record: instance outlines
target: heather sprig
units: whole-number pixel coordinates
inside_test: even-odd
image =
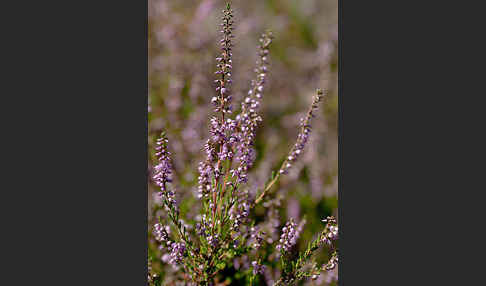
[[[282,253],[284,253],[289,252],[291,248],[297,241],[299,233],[298,233],[297,229],[297,225],[294,221],[293,219],[290,219],[282,229],[282,234],[280,238],[279,243],[276,247],[276,249]]]
[[[215,285],[224,270],[232,268],[238,272],[237,276],[249,285],[259,282],[260,276],[267,275],[269,269],[280,275],[273,285],[288,285],[308,277],[314,277],[322,271],[334,268],[337,263],[337,251],[334,244],[338,234],[337,221],[331,217],[325,219],[326,227],[304,252],[297,254],[297,242],[306,222],[305,218],[298,223],[292,217],[283,227],[280,234],[279,214],[280,198],[265,201],[263,205],[267,208],[263,221],[254,220],[255,206],[262,201],[281,176],[286,174],[303,153],[311,131],[311,120],[324,93],[318,90],[306,115],[301,121],[297,139],[278,171],[273,173],[270,179],[256,199],[254,189],[250,191],[247,185],[250,171],[256,156],[255,144],[256,136],[262,117],[259,113],[268,76],[270,47],[273,37],[272,32],[265,32],[259,40],[255,76],[246,95],[241,102],[241,107],[233,116],[232,97],[230,87],[232,82],[233,12],[229,3],[223,11],[220,47],[222,52],[216,59],[216,95],[210,99],[214,112],[209,119],[209,137],[201,148],[205,158],[198,164],[197,194],[201,207],[196,218],[185,223],[186,215],[183,204],[177,203],[176,194],[180,197],[172,183],[173,167],[168,145],[169,141],[165,133],[156,141],[155,154],[158,163],[153,167],[155,184],[160,188],[158,194],[166,215],[159,216],[151,234],[160,250],[163,262],[172,265],[174,273],[179,273],[185,285]],[[315,262],[308,270],[310,255],[323,245],[330,247],[331,259],[319,267]]]
[[[292,261],[286,261],[287,257],[285,256],[282,257],[283,270],[282,277],[273,286],[284,285],[288,285],[309,277],[316,279],[320,272],[333,270],[336,266],[338,262],[338,254],[334,244],[334,242],[338,237],[338,228],[336,219],[333,217],[328,217],[322,221],[326,223],[324,230],[320,233],[316,239],[309,243],[305,251],[301,252],[296,260]],[[303,269],[313,253],[323,245],[327,245],[331,250],[331,257],[327,263],[319,266],[315,263],[307,270]]]
[[[269,191],[273,185],[277,182],[282,174],[286,174],[291,167],[294,162],[299,158],[302,153],[307,142],[311,131],[311,119],[315,116],[314,111],[318,108],[318,104],[321,100],[324,95],[323,91],[320,89],[318,89],[314,97],[311,105],[305,117],[301,118],[300,127],[300,131],[297,138],[296,142],[289,153],[287,157],[283,162],[280,168],[276,174],[272,174],[271,180],[266,186],[262,192],[258,197],[255,202],[255,205],[262,201],[265,196]]]
[[[237,177],[237,183],[245,183],[247,180],[247,175],[248,169],[252,166],[254,158],[254,150],[252,149],[256,135],[256,130],[258,123],[263,120],[257,112],[261,104],[261,100],[263,96],[263,91],[268,71],[268,61],[269,47],[273,38],[271,31],[268,31],[263,34],[259,40],[260,44],[258,53],[259,57],[256,68],[255,69],[256,79],[251,81],[251,87],[241,105],[241,112],[235,117],[240,131],[237,136],[239,143],[237,147],[239,165],[230,171],[233,177]]]
[[[321,100],[323,96],[323,90],[318,89],[315,96],[314,95],[313,101],[305,117],[300,119],[300,127],[301,129],[298,135],[297,140],[285,161],[279,171],[280,174],[286,174],[292,165],[301,155],[304,149],[304,148],[308,141],[311,130],[311,120],[314,116],[314,111],[318,108],[318,104]]]
[[[166,184],[172,182],[171,176],[172,174],[172,165],[170,156],[170,152],[167,150],[167,146],[168,140],[165,135],[165,133],[162,133],[160,138],[157,140],[155,149],[156,153],[155,154],[158,160],[158,164],[154,167],[155,173],[153,177],[155,182],[160,188],[163,194],[160,195],[166,195],[163,193],[167,192]]]
[[[235,36],[232,34],[233,26],[233,11],[228,3],[225,10],[223,10],[222,25],[221,23],[222,28],[221,33],[224,35],[220,41],[221,50],[222,52],[220,57],[216,58],[218,63],[217,66],[218,70],[214,73],[221,75],[220,79],[214,80],[218,85],[216,88],[218,95],[211,100],[215,107],[215,112],[222,112],[222,120],[224,123],[224,113],[231,113],[231,96],[229,93],[229,87],[232,82],[231,80],[232,62],[232,38]]]

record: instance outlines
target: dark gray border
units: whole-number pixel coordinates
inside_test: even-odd
[[[14,157],[1,181],[12,183],[2,188],[2,193],[17,196],[13,199],[2,198],[3,205],[13,207],[2,217],[10,223],[2,229],[3,237],[12,236],[13,243],[1,254],[8,262],[2,280],[12,274],[12,280],[1,285],[146,285],[147,273],[147,77],[148,70],[147,47],[147,1],[87,1],[21,4],[18,10],[10,7],[3,10],[14,17],[5,26],[12,38],[4,33],[3,46],[12,45],[13,49],[2,54],[13,62],[2,86],[12,84],[12,89],[1,94],[16,101],[1,106],[14,112],[4,122],[14,130],[16,134],[9,134],[3,127],[2,140],[11,139],[14,143],[7,153]]]

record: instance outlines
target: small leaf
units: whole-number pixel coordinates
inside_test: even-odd
[[[223,262],[218,262],[220,263],[216,264],[216,267],[221,270],[225,268],[226,266],[227,265]]]

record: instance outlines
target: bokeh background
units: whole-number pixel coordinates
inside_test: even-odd
[[[338,196],[338,96],[337,92],[338,32],[338,0],[242,0],[232,2],[235,23],[233,57],[233,102],[236,107],[249,89],[257,54],[258,37],[266,30],[271,29],[275,38],[270,49],[270,70],[260,111],[263,120],[258,131],[256,143],[257,159],[251,171],[248,188],[262,187],[273,170],[277,170],[296,139],[299,121],[308,108],[317,87],[327,90],[327,97],[323,101],[313,121],[313,131],[302,160],[295,164],[288,176],[282,177],[277,194],[281,199],[280,217],[282,225],[290,216],[300,221],[305,215],[307,223],[301,236],[298,247],[302,249],[323,227],[321,219],[328,215],[337,216]],[[154,162],[153,149],[155,140],[162,130],[166,131],[169,137],[175,171],[174,179],[183,215],[190,217],[197,214],[198,202],[194,195],[197,187],[197,164],[203,157],[202,147],[208,136],[208,119],[211,112],[210,98],[215,95],[214,84],[218,46],[221,11],[225,6],[226,1],[212,0],[149,0],[149,139],[149,171]],[[149,229],[155,215],[161,212],[154,194],[155,186],[150,182],[148,195],[149,207]],[[333,272],[320,276],[318,280],[302,283],[306,285],[334,285],[337,274],[337,267]],[[316,259],[322,262],[329,257],[324,251]],[[158,268],[162,267],[155,261],[151,267]],[[152,247],[149,243],[149,255],[153,254]]]

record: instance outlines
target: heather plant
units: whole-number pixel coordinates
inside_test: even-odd
[[[232,10],[229,3],[223,11],[221,30],[222,37],[219,42],[221,53],[216,59],[215,94],[207,99],[213,106],[209,121],[208,137],[200,147],[205,156],[198,166],[197,191],[191,199],[187,197],[187,191],[179,191],[174,179],[174,165],[169,138],[170,134],[162,133],[155,143],[156,164],[150,167],[153,181],[158,188],[155,196],[159,206],[154,213],[157,221],[151,228],[151,237],[156,241],[159,251],[155,256],[169,267],[163,274],[156,272],[149,258],[149,284],[154,285],[293,285],[300,281],[319,278],[322,274],[335,269],[338,261],[337,248],[338,228],[336,218],[329,216],[322,219],[322,232],[316,234],[303,251],[296,249],[296,244],[306,224],[306,219],[290,218],[284,225],[280,225],[279,212],[281,197],[276,189],[277,184],[281,177],[288,176],[290,171],[301,160],[310,138],[312,120],[325,93],[318,89],[306,114],[300,121],[297,139],[280,165],[260,188],[253,190],[249,185],[249,174],[255,162],[257,131],[263,119],[260,112],[269,73],[270,49],[273,39],[272,32],[265,32],[259,40],[254,79],[250,83],[250,88],[237,107],[233,104],[232,82],[234,22]],[[181,215],[181,202],[177,199],[197,200],[199,207],[194,206],[190,214]],[[320,264],[313,260],[313,254],[320,251],[327,251],[329,260]],[[263,205],[265,209],[263,217],[254,216],[255,210]]]

